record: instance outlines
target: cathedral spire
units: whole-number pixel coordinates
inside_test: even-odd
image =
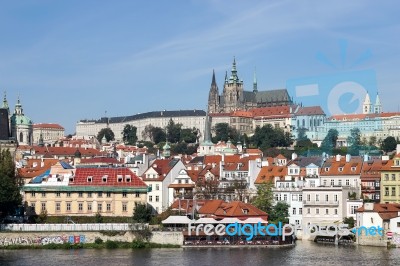
[[[258,92],[257,83],[256,73],[256,69],[254,70],[253,85],[253,92]]]
[[[368,91],[367,93],[364,100],[363,107],[363,114],[368,114],[372,113],[372,106],[370,98]]]
[[[216,86],[215,72],[213,68],[213,73],[211,86]]]
[[[8,102],[6,96],[6,91],[4,91],[4,96],[3,101],[2,108],[10,110],[9,109],[9,107]]]
[[[375,104],[374,109],[374,113],[378,114],[382,112],[382,107],[379,95],[379,93],[377,92]]]
[[[232,67],[230,79],[230,83],[238,83],[239,81],[239,79],[237,75],[236,63],[235,56],[233,62]]]

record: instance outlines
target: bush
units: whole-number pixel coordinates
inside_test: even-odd
[[[97,244],[102,244],[103,242],[104,241],[100,238],[96,237],[94,243]]]
[[[108,249],[114,249],[118,248],[118,243],[114,241],[108,240],[105,242],[105,247]]]
[[[133,240],[131,244],[131,246],[133,249],[144,248],[145,248],[146,244],[141,240]]]

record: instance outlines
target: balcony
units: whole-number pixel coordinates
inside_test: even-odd
[[[296,187],[277,187],[279,188],[275,188],[271,189],[275,192],[282,191],[302,191],[302,188]]]
[[[303,200],[303,206],[339,206],[339,201],[311,201]]]

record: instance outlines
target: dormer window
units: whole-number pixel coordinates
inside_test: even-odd
[[[248,209],[244,209],[242,210],[244,214],[248,214]]]
[[[356,167],[351,167],[351,171],[354,171],[352,172],[356,171]]]
[[[88,176],[87,178],[87,182],[91,183],[92,181],[92,176]]]
[[[400,166],[400,159],[395,159],[395,166]]]
[[[329,167],[325,167],[325,171],[329,171]]]
[[[343,167],[339,167],[338,171],[339,169],[339,172],[341,172],[343,171]]]
[[[117,182],[120,183],[124,180],[123,179],[122,175],[117,175]]]
[[[125,177],[125,181],[129,183],[130,181],[131,183],[131,176],[130,175],[126,175]]]
[[[74,177],[70,177],[69,180],[69,182],[74,182]]]
[[[102,182],[105,183],[107,182],[108,176],[109,175],[104,175],[102,178]]]

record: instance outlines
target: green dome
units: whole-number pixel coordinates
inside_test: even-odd
[[[30,118],[24,115],[14,114],[13,114],[11,118],[11,123],[14,125],[32,125],[32,122]]]
[[[167,150],[170,149],[170,145],[168,143],[167,141],[163,147],[163,150]]]

